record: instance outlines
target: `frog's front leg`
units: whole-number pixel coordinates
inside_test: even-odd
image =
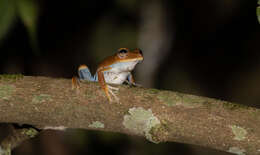
[[[119,91],[119,88],[113,87],[107,84],[106,84],[104,75],[104,71],[111,69],[111,67],[107,67],[107,68],[98,69],[97,73],[98,75],[98,81],[101,86],[101,87],[104,91],[110,103],[111,102],[113,101],[110,95],[110,94],[115,98],[116,102],[120,102],[119,101],[118,97],[114,94],[113,90],[117,91],[118,89]]]

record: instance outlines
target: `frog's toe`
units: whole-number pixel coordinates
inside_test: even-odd
[[[115,101],[115,102],[120,103],[120,100],[119,99],[113,91],[117,91],[116,92],[120,89],[119,88],[113,87],[109,85],[108,86],[108,91],[113,97]]]
[[[138,87],[142,87],[142,85],[140,84],[134,83],[133,86]]]
[[[113,96],[116,102],[119,102],[119,99],[111,89],[108,89],[110,94]]]
[[[108,87],[108,88],[112,90],[118,91],[119,89],[120,88],[110,86],[109,84]]]

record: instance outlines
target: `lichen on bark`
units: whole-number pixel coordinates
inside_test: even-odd
[[[10,84],[0,84],[0,100],[3,99],[4,100],[8,100],[12,95],[15,91],[15,86]]]
[[[152,113],[151,109],[145,110],[144,108],[140,107],[137,108],[135,107],[129,109],[129,114],[124,115],[124,119],[123,123],[124,127],[137,134],[144,134],[147,139],[152,142],[157,143],[159,142],[157,140],[153,138],[153,136],[150,132],[152,128],[158,125],[160,125],[160,120]]]

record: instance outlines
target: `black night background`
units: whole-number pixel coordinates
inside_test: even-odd
[[[144,61],[136,66],[134,73],[136,82],[145,87],[178,91],[179,92],[221,99],[260,108],[260,53],[259,49],[260,41],[260,28],[256,14],[257,1],[251,0],[215,0],[211,1],[203,0],[194,1],[190,0],[139,0],[98,0],[94,1],[86,0],[65,1],[53,0],[0,0],[0,74],[20,73],[25,75],[70,78],[77,73],[77,67],[81,64],[87,64],[93,73],[101,60],[113,54],[121,47],[126,47],[131,49],[138,48],[142,49],[144,56]],[[122,155],[169,154],[196,155],[219,154],[224,155],[229,153],[183,144],[171,143],[153,144],[140,137],[132,137],[115,133],[109,133],[80,130],[75,129],[64,132],[54,131],[46,131],[36,138],[26,142],[14,150],[13,154],[18,155],[22,154],[57,155],[84,154],[118,154]]]

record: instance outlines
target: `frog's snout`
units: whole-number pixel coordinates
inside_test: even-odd
[[[142,50],[140,48],[136,48],[135,51],[135,52],[139,54],[139,59],[140,57],[142,62],[143,60],[144,59]]]

